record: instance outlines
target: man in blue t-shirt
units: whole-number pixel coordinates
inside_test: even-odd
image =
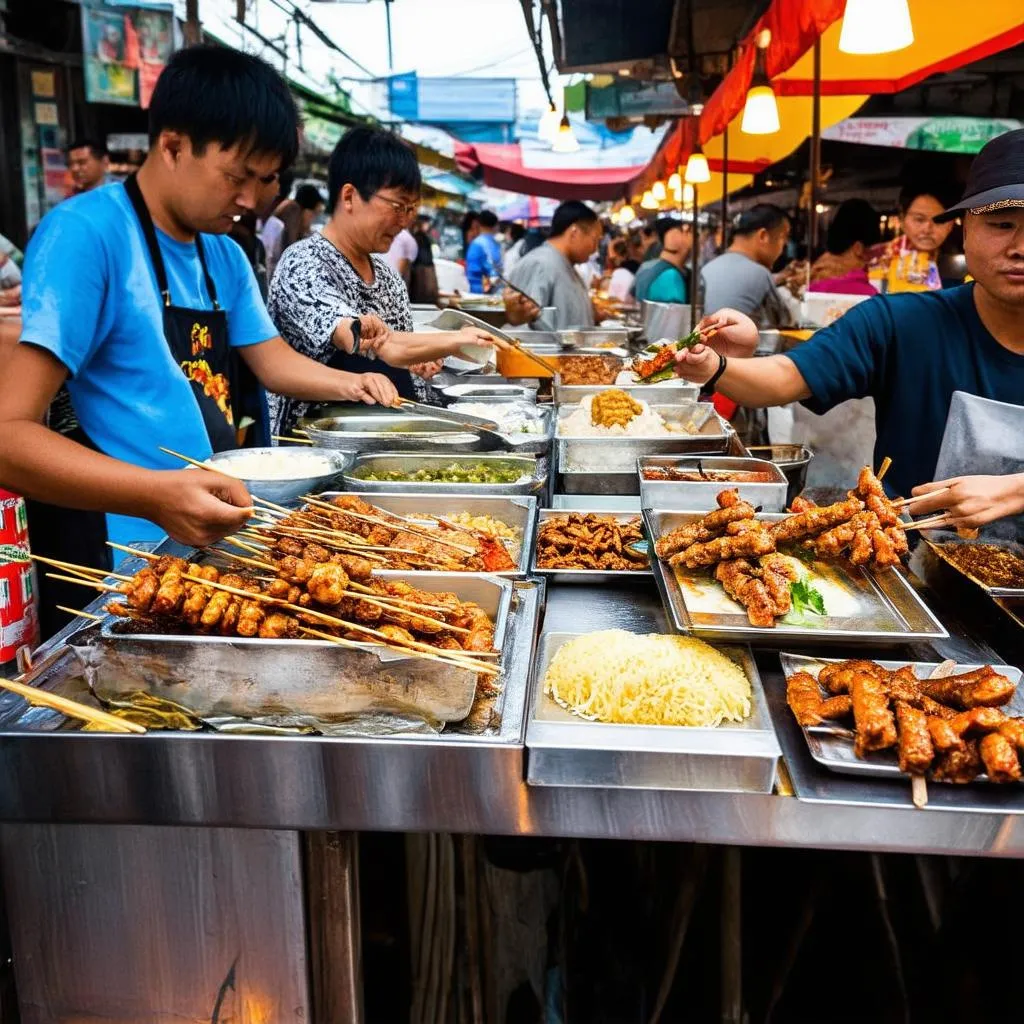
[[[637,272],[634,284],[634,295],[639,302],[648,301],[684,304],[688,302],[688,272],[686,264],[692,249],[692,229],[690,225],[681,223],[678,219],[663,217],[656,222],[656,230],[662,247],[657,257],[641,265]]]
[[[995,519],[1024,512],[1024,474],[965,476],[932,484],[954,391],[1024,407],[1024,128],[990,141],[974,161],[964,199],[941,216],[944,220],[963,215],[965,257],[974,282],[938,292],[881,296],[860,304],[790,354],[756,359],[727,359],[723,345],[750,346],[752,323],[726,328],[719,340],[677,355],[677,372],[691,382],[709,386],[744,406],[763,407],[801,401],[814,412],[824,413],[845,400],[871,396],[876,404],[875,464],[890,456],[893,465],[884,483],[891,494],[936,492],[935,497],[914,503],[915,514],[947,508],[954,526],[981,526]]]
[[[44,218],[28,249],[24,273],[22,334],[0,381],[0,484],[32,499],[66,508],[107,512],[106,535],[123,543],[169,536],[191,546],[206,545],[242,527],[250,516],[250,498],[243,484],[220,474],[184,470],[161,446],[204,461],[212,449],[202,403],[212,401],[230,425],[224,375],[210,373],[211,334],[222,335],[266,389],[306,399],[392,403],[397,392],[385,376],[339,372],[298,354],[277,335],[241,248],[226,236],[236,216],[262,207],[276,187],[277,174],[294,160],[298,143],[298,115],[286,84],[271,67],[255,57],[224,48],[199,46],[177,52],[160,76],[150,104],[150,151],[136,177],[137,194],[116,183],[63,202]],[[88,446],[43,427],[46,409],[65,380]],[[169,324],[178,313],[215,326],[193,325],[191,359],[174,355]],[[166,291],[158,285],[157,262],[166,274]],[[143,219],[152,225],[148,242]]]
[[[469,245],[466,255],[466,272],[471,292],[482,293],[487,290],[497,275],[501,273],[502,261],[501,247],[494,235],[498,224],[498,218],[492,211],[483,210],[478,217],[479,233]]]

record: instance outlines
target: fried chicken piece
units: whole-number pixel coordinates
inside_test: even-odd
[[[864,466],[859,473],[855,491],[856,495],[863,499],[873,496],[887,500],[883,485],[870,466]]]
[[[792,608],[791,584],[799,579],[799,573],[787,558],[776,553],[771,553],[760,557],[759,562],[763,580],[774,607],[776,617],[784,617]]]
[[[737,490],[728,490],[720,493],[717,498],[720,508],[707,514],[697,521],[672,530],[655,542],[655,550],[659,557],[665,559],[695,543],[706,543],[725,531],[730,523],[754,518],[755,510],[748,502],[740,501]]]
[[[898,754],[900,770],[912,774],[922,774],[929,769],[935,757],[935,751],[930,734],[926,715],[921,711],[903,702],[896,702],[896,719],[899,733]]]
[[[264,591],[268,596],[286,600],[293,586],[287,580],[279,578],[266,584]]]
[[[300,633],[297,621],[294,617],[280,612],[273,612],[265,616],[259,627],[258,637],[265,639],[292,638],[298,637]]]
[[[202,615],[214,592],[211,588],[206,587],[193,583],[188,589],[181,610],[181,615],[188,624],[192,626],[200,625]],[[221,590],[216,593],[226,593]]]
[[[1021,768],[1014,746],[1005,736],[998,732],[992,732],[982,737],[979,748],[981,758],[990,781],[997,783],[1005,783],[1021,780]]]
[[[872,494],[865,497],[861,495],[868,511],[874,514],[883,528],[891,527],[899,524],[899,517],[891,502],[886,497]]]
[[[359,622],[368,624],[380,622],[383,612],[379,605],[369,603],[354,596],[346,596],[338,605],[336,611],[337,615],[346,619],[354,619]]]
[[[909,545],[905,530],[902,526],[893,526],[885,528],[884,532],[890,543],[895,554],[900,560],[909,554]]]
[[[1007,738],[1018,750],[1024,752],[1024,718],[1019,718],[1015,717],[1007,719],[999,725],[998,730],[1000,734]]]
[[[1005,705],[1013,697],[1016,687],[1008,678],[998,673],[990,665],[972,672],[961,675],[921,681],[919,685],[923,693],[942,703],[963,709],[978,707],[995,707]]]
[[[996,731],[1006,720],[1006,716],[996,708],[986,707],[976,707],[958,714],[949,721],[950,726],[957,735],[961,737],[982,735],[992,731]]]
[[[846,717],[852,714],[852,696],[844,694],[823,700],[819,706],[818,713],[822,719],[833,720]]]
[[[307,592],[320,604],[327,606],[337,606],[348,591],[349,578],[341,566],[330,562],[317,565],[311,574],[306,585]]]
[[[727,594],[746,608],[748,619],[753,626],[763,628],[773,627],[775,623],[775,606],[763,581],[757,576],[757,572],[748,560],[734,559],[720,562],[715,571],[715,577],[722,585]]]
[[[817,503],[811,499],[798,495],[794,499],[790,505],[788,511],[792,513],[802,513],[818,507]]]
[[[149,611],[153,600],[159,588],[160,578],[152,568],[144,568],[134,575],[130,584],[126,584],[127,590],[127,603],[131,608],[144,613]]]
[[[169,571],[173,569],[181,573],[185,571],[188,564],[186,560],[177,556],[161,555],[156,561],[151,563],[150,567],[157,576],[161,578]]]
[[[668,559],[671,565],[683,565],[688,568],[696,568],[709,566],[721,561],[736,558],[769,554],[775,550],[775,538],[770,530],[763,530],[740,535],[736,537],[719,537],[705,543],[696,543]]]
[[[829,692],[833,694],[843,694],[851,692],[853,680],[859,674],[865,674],[874,676],[880,680],[885,680],[888,676],[888,672],[874,662],[858,659],[834,663],[830,663],[823,666],[819,673],[819,683]]]
[[[290,583],[301,585],[305,585],[311,577],[316,567],[314,563],[311,563],[300,557],[292,555],[286,555],[277,562],[278,572],[280,577]]]
[[[780,544],[799,540],[824,531],[848,520],[863,510],[863,504],[858,498],[852,497],[829,506],[811,508],[806,511],[791,516],[772,525],[771,529],[775,536],[776,542]]]
[[[820,713],[820,707],[823,702],[817,681],[809,673],[800,671],[788,677],[786,691],[787,702],[799,725],[804,727],[820,724],[822,717]]]
[[[927,724],[931,740],[936,751],[943,754],[956,750],[962,750],[964,743],[954,730],[949,721],[939,717],[927,716]]]
[[[185,582],[182,578],[182,568],[172,567],[162,575],[158,589],[153,599],[151,609],[153,613],[159,616],[171,616],[176,615],[185,598]]]
[[[367,559],[356,555],[338,553],[331,556],[331,561],[340,565],[351,580],[362,583],[367,583],[372,579],[374,563]]]
[[[864,673],[858,673],[853,681],[851,692],[856,733],[855,750],[858,757],[862,757],[866,753],[891,747],[898,741],[894,718],[889,706],[889,700],[883,683],[875,677]]]
[[[232,595],[228,595],[231,599],[224,610],[221,616],[218,630],[221,635],[227,636],[234,635],[236,631],[242,603],[240,599]]]
[[[302,554],[302,558],[308,562],[321,563],[331,561],[331,551],[319,544],[315,543],[309,543],[304,548]]]
[[[388,640],[394,641],[405,645],[416,642],[414,636],[406,629],[396,625],[390,624],[386,624],[379,627],[379,632],[385,636]]]
[[[873,556],[871,560],[873,567],[881,569],[895,566],[900,564],[900,558],[893,543],[887,531],[879,528],[872,531],[871,538],[873,550]]]
[[[278,536],[274,542],[274,552],[280,552],[282,556],[290,556],[297,559],[301,559],[305,548],[303,542],[295,538],[284,536]]]
[[[962,747],[940,754],[934,765],[933,776],[937,781],[946,781],[958,784],[965,784],[974,780],[981,771],[982,763],[977,740],[963,741]]]

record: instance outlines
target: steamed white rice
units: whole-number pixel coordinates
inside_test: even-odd
[[[597,437],[651,437],[670,436],[678,432],[670,429],[661,415],[652,411],[648,403],[642,400],[637,400],[643,411],[636,416],[625,426],[620,425],[606,426],[593,424],[591,407],[594,396],[588,396],[582,400],[579,408],[569,416],[559,421],[558,433],[562,436]]]

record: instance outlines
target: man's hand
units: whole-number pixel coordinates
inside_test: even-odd
[[[370,405],[378,404],[387,407],[393,407],[399,395],[392,381],[382,374],[370,373],[355,374],[340,370],[341,382],[341,391],[338,397],[342,400],[361,402]]]
[[[698,344],[691,348],[678,352],[675,357],[675,371],[676,375],[692,383],[702,386],[707,383],[718,370],[720,362],[718,353],[708,345]]]
[[[733,309],[723,307],[713,315],[705,317],[698,324],[707,345],[714,350],[730,358],[744,358],[753,356],[759,342],[759,334],[757,326],[751,318]]]
[[[924,484],[914,488],[913,495],[933,495],[923,500],[914,502],[911,508],[915,517],[945,510],[953,526],[960,528],[978,528],[999,519],[1024,513],[1024,474],[1002,476],[989,475],[965,476]]]
[[[506,288],[503,294],[505,313],[508,323],[514,326],[520,326],[531,323],[541,315],[541,309],[537,304],[520,293],[510,288]]]
[[[409,367],[409,371],[424,380],[429,382],[443,367],[443,361],[431,361],[413,365]]]
[[[252,513],[252,501],[242,481],[217,472],[191,469],[153,472],[152,477],[155,482],[150,489],[144,516],[163,528],[172,539],[191,547],[207,546],[245,526]]]
[[[360,355],[378,355],[383,347],[392,340],[392,330],[380,317],[374,314],[367,314],[359,317],[361,328]]]

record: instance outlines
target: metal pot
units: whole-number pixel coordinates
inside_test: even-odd
[[[676,340],[684,337],[691,331],[692,315],[692,307],[688,304],[646,301],[642,302],[643,319],[643,335],[648,341],[653,342],[666,338]]]

